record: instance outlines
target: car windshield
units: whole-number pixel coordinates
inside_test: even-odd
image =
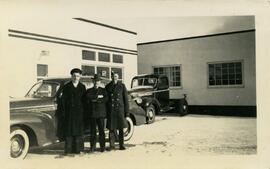
[[[60,86],[60,84],[55,82],[47,82],[41,81],[37,83],[29,90],[29,91],[26,95],[25,97],[37,98],[46,97],[51,97],[55,96],[56,93]]]
[[[150,87],[154,87],[156,84],[157,80],[156,78],[144,77],[137,77],[139,78],[134,78],[132,81],[132,88],[139,88]]]

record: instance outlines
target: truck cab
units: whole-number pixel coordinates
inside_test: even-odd
[[[158,114],[162,114],[163,112],[167,112],[171,110],[173,110],[182,116],[187,114],[188,108],[188,104],[186,98],[186,94],[183,94],[181,98],[173,99],[170,98],[170,94],[169,81],[167,76],[163,75],[148,74],[144,74],[142,75],[134,76],[131,82],[131,90],[129,91],[131,96],[136,100],[136,103],[144,109],[146,113],[146,120],[148,124],[153,123],[155,120],[155,115]]]

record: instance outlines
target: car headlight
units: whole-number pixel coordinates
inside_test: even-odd
[[[139,97],[138,96],[135,100],[137,104],[141,104],[142,103],[142,99]]]

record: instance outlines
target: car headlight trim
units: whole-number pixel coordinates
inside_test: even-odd
[[[138,97],[135,99],[135,100],[137,104],[141,104],[142,102],[142,98]]]

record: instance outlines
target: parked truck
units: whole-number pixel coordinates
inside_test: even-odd
[[[170,94],[169,81],[167,76],[163,75],[148,74],[144,74],[142,75],[138,75],[134,77],[133,78],[131,82],[131,90],[129,91],[131,96],[136,99],[136,103],[144,109],[146,113],[146,122],[149,124],[154,122],[156,114],[161,114],[168,111],[173,110],[181,116],[187,115],[188,111],[188,103],[186,98],[186,94],[182,94],[181,97],[174,99],[170,98]]]

